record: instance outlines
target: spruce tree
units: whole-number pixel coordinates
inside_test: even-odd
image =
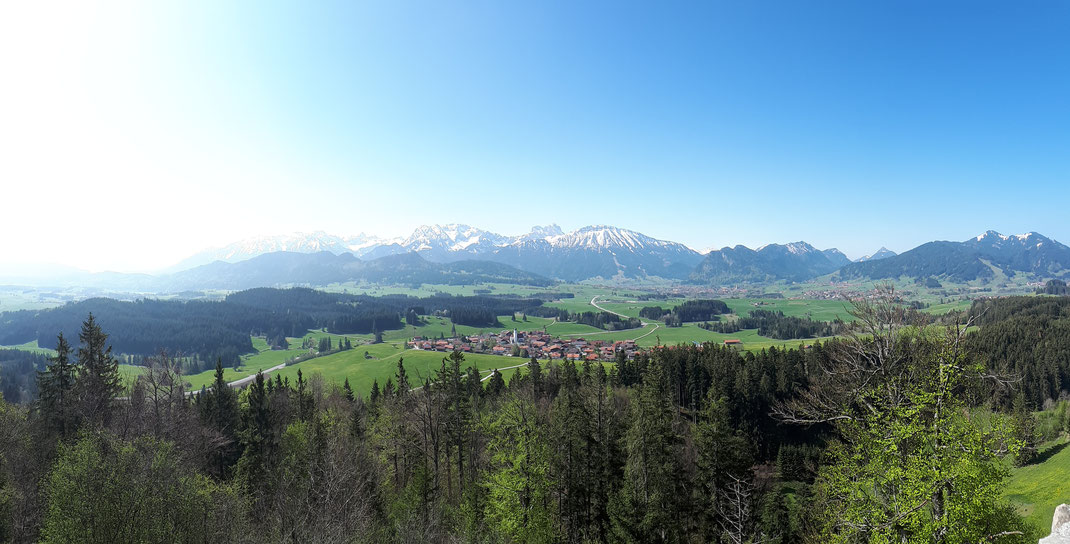
[[[535,357],[532,356],[527,366],[528,376],[531,381],[531,383],[533,398],[537,399],[541,394],[543,386],[542,381],[542,374],[541,367],[538,361]]]
[[[380,391],[380,387],[376,378],[373,382],[372,390],[371,390],[369,398],[370,402],[374,405],[379,401],[381,395]]]
[[[255,507],[253,512],[263,512],[272,488],[272,479],[271,475],[277,449],[277,441],[272,423],[272,416],[263,373],[258,371],[255,379],[250,387],[248,395],[248,404],[242,415],[243,430],[241,434],[244,451],[238,465],[238,472],[245,487],[253,497]]]
[[[611,506],[614,530],[619,540],[641,542],[675,542],[681,540],[685,526],[679,522],[685,507],[682,480],[683,471],[677,451],[681,441],[673,426],[674,411],[667,388],[666,378],[660,362],[655,362],[647,374],[632,408],[631,425],[625,436],[627,456],[622,487]]]
[[[50,357],[50,362],[45,371],[38,374],[38,409],[49,431],[57,433],[62,440],[72,435],[76,426],[77,415],[75,409],[75,391],[76,369],[69,359],[73,350],[61,332],[57,339],[56,355]]]
[[[225,439],[225,443],[220,447],[216,454],[216,467],[219,476],[225,476],[231,465],[235,462],[240,451],[237,446],[240,421],[239,409],[236,394],[225,381],[221,359],[217,359],[215,378],[212,388],[211,393],[207,395],[211,414],[210,421],[211,425]],[[206,395],[202,391],[202,398]]]
[[[397,378],[397,391],[399,398],[403,398],[407,395],[411,388],[403,363],[403,358],[399,357],[398,368],[396,376]]]
[[[106,426],[110,421],[114,408],[113,403],[122,391],[121,379],[118,369],[118,362],[112,353],[112,348],[107,343],[107,337],[91,313],[83,323],[79,336],[81,346],[77,351],[77,357],[79,370],[76,383],[81,413],[92,424]]]
[[[343,391],[347,401],[352,402],[354,401],[354,394],[348,379],[346,376],[343,387]]]
[[[503,375],[496,369],[494,369],[489,380],[486,388],[486,392],[489,397],[495,398],[502,394],[506,387]]]

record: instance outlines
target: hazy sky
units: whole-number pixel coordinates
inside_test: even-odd
[[[420,224],[463,222],[511,235],[554,221],[567,229],[606,222],[700,248],[806,240],[820,247],[837,246],[854,258],[884,245],[900,252],[931,239],[964,239],[990,228],[1010,233],[1034,230],[1070,243],[1070,37],[1070,2],[748,1],[679,3],[565,2],[212,2],[0,2],[0,261],[57,262],[93,269],[147,270],[169,265],[200,249],[254,235],[317,230],[404,235]]]

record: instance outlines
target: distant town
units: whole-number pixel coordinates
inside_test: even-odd
[[[613,341],[589,340],[580,337],[572,339],[555,337],[543,331],[518,331],[514,329],[498,332],[448,338],[413,337],[407,344],[410,348],[418,350],[447,352],[458,351],[463,352],[528,358],[535,357],[540,359],[582,361],[614,361],[618,352],[623,352],[624,356],[630,360],[643,351],[634,340],[617,340]],[[738,339],[726,339],[723,344],[730,346],[742,346],[742,341]]]

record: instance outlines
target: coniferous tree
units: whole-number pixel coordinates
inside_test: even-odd
[[[229,386],[225,381],[222,360],[218,358],[212,390],[209,394],[202,389],[201,398],[207,402],[210,412],[210,422],[212,427],[219,432],[224,441],[215,454],[217,475],[221,477],[226,476],[228,470],[236,460],[240,452],[238,445],[239,436],[240,416],[236,393]]]
[[[110,422],[114,409],[114,402],[122,390],[121,378],[118,369],[118,361],[112,354],[112,348],[107,342],[108,337],[90,312],[87,319],[83,322],[79,337],[82,346],[76,351],[79,370],[76,382],[81,413],[89,422],[95,425],[105,426]]]
[[[313,416],[315,407],[314,404],[315,399],[312,394],[308,389],[306,380],[304,380],[302,370],[298,368],[297,392],[296,390],[298,409],[298,417],[303,421],[309,421]]]
[[[354,394],[349,382],[348,377],[346,377],[343,386],[343,391],[346,398],[349,402],[354,402]]]
[[[531,383],[531,389],[536,401],[541,394],[543,389],[543,381],[541,365],[535,357],[531,357],[527,366],[528,378]]]
[[[591,440],[588,414],[581,394],[579,377],[574,362],[567,361],[561,365],[560,386],[557,396],[553,403],[550,415],[551,424],[550,437],[553,456],[552,477],[557,503],[557,511],[564,540],[571,542],[581,542],[586,534],[590,534],[589,486],[592,482],[589,470],[591,464],[589,460]]]
[[[381,395],[380,391],[380,387],[378,383],[377,379],[373,380],[373,385],[369,397],[370,402],[374,405],[379,401]]]
[[[502,374],[496,369],[494,369],[488,381],[486,389],[486,393],[490,398],[495,398],[501,395],[505,389],[506,385]]]
[[[38,409],[50,432],[56,432],[61,440],[70,437],[74,432],[77,422],[75,390],[76,368],[69,359],[73,350],[61,332],[57,339],[56,355],[52,356],[49,364],[45,371],[38,374]]]
[[[272,470],[274,466],[277,447],[277,439],[272,420],[272,413],[262,371],[258,372],[248,392],[248,403],[242,415],[242,442],[244,446],[244,452],[238,464],[238,471],[242,482],[252,497],[254,503],[258,508],[253,511],[266,513],[265,507],[273,488]]]
[[[725,398],[714,399],[712,388],[698,421],[694,426],[695,446],[698,452],[697,467],[698,485],[696,501],[711,506],[704,511],[705,536],[712,541],[727,523],[728,507],[726,500],[739,498],[738,494],[726,495],[731,486],[741,486],[750,481],[752,458],[747,440],[731,427],[727,407],[727,402]]]
[[[471,410],[461,368],[464,358],[462,352],[454,351],[448,357],[443,358],[438,380],[443,397],[443,412],[442,417],[444,433],[447,441],[447,447],[454,455],[457,473],[458,497],[464,493],[467,442],[470,429]],[[453,489],[451,481],[447,489]]]
[[[611,507],[614,529],[618,539],[635,542],[674,542],[682,540],[686,526],[680,523],[678,517],[685,509],[682,481],[683,470],[679,463],[678,449],[680,438],[673,426],[674,412],[666,386],[666,379],[661,364],[654,363],[648,372],[632,408],[631,425],[626,434],[626,447],[627,459],[622,486]]]
[[[397,373],[396,372],[397,382],[397,391],[399,398],[404,398],[409,392],[411,388],[403,363],[403,358],[399,357]]]

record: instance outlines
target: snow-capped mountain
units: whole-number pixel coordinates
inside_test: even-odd
[[[480,257],[543,275],[571,281],[578,281],[592,278],[635,277],[656,276],[666,278],[684,279],[702,258],[700,254],[679,243],[656,239],[634,231],[610,226],[587,226],[568,233],[558,233],[540,237],[531,233],[517,238],[512,242]]]
[[[766,245],[754,250],[743,246],[727,247],[703,255],[677,242],[657,239],[635,231],[607,225],[593,225],[565,233],[558,225],[535,226],[526,234],[506,236],[464,224],[422,225],[407,236],[390,239],[364,234],[344,238],[319,231],[250,239],[196,254],[171,270],[177,271],[216,261],[236,262],[273,252],[353,254],[365,262],[388,256],[414,253],[433,263],[453,263],[461,261],[486,261],[507,265],[529,273],[565,281],[595,279],[656,277],[710,283],[764,282],[774,280],[804,281],[842,269],[844,277],[948,276],[954,279],[986,278],[992,274],[990,264],[1011,274],[1022,272],[1045,277],[1070,276],[1070,248],[1034,232],[1007,237],[992,230],[963,242],[931,242],[898,256],[885,248],[852,264],[837,248],[820,250],[803,241]]]
[[[903,276],[919,278],[944,278],[961,282],[993,279],[998,269],[1009,277],[1021,272],[1040,278],[1065,277],[1070,275],[1070,247],[1033,232],[1008,236],[991,230],[963,242],[936,241],[927,243],[898,255],[879,260],[854,263],[841,269],[840,273],[844,278],[867,277],[875,279],[896,278]]]
[[[230,244],[221,248],[213,248],[203,251],[184,260],[172,267],[167,271],[179,271],[218,261],[233,263],[243,261],[263,254],[283,251],[299,253],[317,253],[325,251],[336,254],[355,253],[351,247],[370,240],[363,235],[354,238],[355,242],[321,231],[309,233],[298,232],[284,235],[255,237]]]
[[[896,256],[896,253],[882,246],[878,251],[870,255],[863,256],[854,262],[862,262],[879,260]]]
[[[417,253],[429,261],[446,263],[464,260],[484,260],[511,265],[526,271],[572,281],[598,277],[608,278],[620,275],[631,277],[652,276],[685,279],[703,256],[681,244],[653,238],[635,231],[605,225],[585,227],[566,233],[556,224],[533,227],[528,233],[516,236],[506,236],[463,224],[423,225],[407,237],[389,240],[363,234],[347,238],[328,235],[322,232],[250,239],[218,249],[208,250],[188,259],[173,269],[180,270],[215,261],[236,262],[274,251],[351,253],[365,260],[407,253]]]
[[[529,233],[520,236],[515,238],[514,242],[548,238],[563,235],[564,231],[556,223],[544,226],[534,226]]]
[[[638,251],[656,248],[665,248],[677,251],[691,251],[685,246],[675,242],[659,240],[635,231],[603,225],[585,227],[569,233],[564,233],[545,237],[546,241],[556,248],[614,249]]]
[[[1043,275],[1060,275],[1070,270],[1070,247],[1034,232],[1014,235],[1003,235],[995,231],[989,230],[983,234],[962,243],[967,247],[975,250],[995,265],[1007,271],[1019,271]]]

